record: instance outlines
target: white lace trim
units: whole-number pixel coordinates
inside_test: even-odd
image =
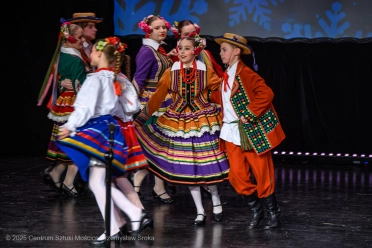
[[[165,113],[166,112],[162,112],[156,111],[151,115],[159,117]]]
[[[59,117],[61,116],[56,116],[50,112],[49,113],[47,117],[52,120],[55,121],[63,123],[67,121],[69,117],[69,115],[67,116]]]
[[[156,116],[159,117],[165,113],[166,112],[162,112],[156,111],[152,114],[152,116]],[[145,108],[145,105],[141,105],[141,107],[140,105],[141,111]]]
[[[165,135],[169,137],[181,137],[187,139],[185,138],[196,137],[202,137],[207,131],[209,134],[213,134],[217,131],[220,131],[220,126],[216,125],[215,126],[209,127],[204,127],[199,131],[193,131],[186,133],[182,131],[180,131],[176,132],[176,133],[160,127],[158,127],[161,132]]]

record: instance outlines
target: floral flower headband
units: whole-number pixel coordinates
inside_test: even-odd
[[[152,30],[152,27],[147,24],[148,20],[153,17],[154,17],[154,15],[150,15],[146,17],[142,20],[142,21],[138,23],[139,28],[143,30],[146,34],[151,34]],[[170,29],[171,27],[169,22],[167,21],[162,17],[158,15],[157,17],[158,17],[165,22],[167,29]]]
[[[110,44],[116,47],[116,50],[121,53],[122,52],[127,48],[127,45],[124,43],[120,42],[120,39],[117,37],[108,37],[103,40],[99,41],[96,46],[96,49],[100,51],[102,51],[107,44]]]
[[[178,54],[178,47],[180,42],[184,39],[188,37],[190,37],[194,38],[196,46],[195,45],[194,54],[195,55],[197,56],[206,46],[206,41],[205,39],[200,37],[198,33],[194,32],[192,32],[178,41],[177,44],[176,49]]]
[[[70,42],[71,43],[76,43],[76,38],[70,35],[69,32],[68,25],[72,23],[68,22],[65,22],[63,23],[62,24],[60,30],[64,39]]]
[[[173,26],[170,28],[172,32],[177,39],[179,39],[181,35],[180,36],[179,29],[179,23],[175,21]],[[200,32],[200,26],[198,24],[194,23],[193,25],[195,26],[196,32],[198,35]]]

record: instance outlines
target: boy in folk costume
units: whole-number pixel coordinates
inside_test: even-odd
[[[253,51],[247,44],[247,40],[239,35],[226,33],[222,36],[216,37],[215,41],[220,45],[220,55],[223,63],[228,65],[220,91],[211,93],[211,100],[221,104],[223,112],[223,122],[220,135],[221,141],[220,146],[227,151],[230,166],[229,177],[230,182],[238,194],[242,195],[248,204],[252,212],[252,219],[247,229],[254,229],[258,227],[260,222],[264,218],[263,204],[267,207],[269,218],[264,228],[268,229],[280,227],[280,212],[274,190],[275,189],[274,166],[270,150],[281,143],[285,136],[272,102],[274,95],[273,91],[257,73],[244,64],[240,58],[241,54],[254,55]],[[256,180],[256,185],[251,180],[251,170]]]

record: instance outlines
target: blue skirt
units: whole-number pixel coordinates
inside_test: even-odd
[[[113,147],[112,174],[113,177],[125,175],[126,169],[126,164],[128,156],[128,148],[118,122],[111,115],[107,115],[90,119],[86,124],[78,128],[75,137],[68,137],[58,141],[57,143],[60,148],[77,166],[84,181],[88,181],[88,177],[89,173],[88,170],[91,156],[105,163],[105,154],[109,149],[110,132],[108,128],[110,123],[114,123],[116,126],[113,137],[114,142]]]

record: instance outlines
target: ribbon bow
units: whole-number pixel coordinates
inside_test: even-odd
[[[122,94],[121,87],[119,82],[115,81],[114,84],[115,94],[119,96],[123,95]]]
[[[167,56],[167,54],[164,48],[160,46],[159,45],[158,50],[162,55]]]

